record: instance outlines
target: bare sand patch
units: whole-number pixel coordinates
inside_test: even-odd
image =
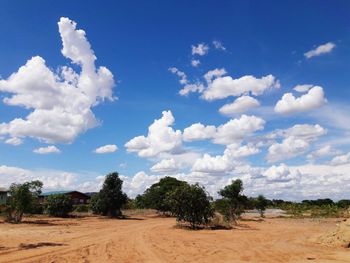
[[[127,220],[120,220],[94,217],[61,219],[53,218],[26,218],[24,224],[0,224],[0,262],[131,262],[211,262],[319,262],[350,262],[350,250],[340,246],[326,246],[316,241],[317,237],[324,235],[335,229],[337,221],[333,219],[314,220],[310,219],[269,218],[262,220],[251,220],[241,221],[238,226],[230,230],[206,230],[192,231],[174,227],[176,219],[144,214],[134,214]]]

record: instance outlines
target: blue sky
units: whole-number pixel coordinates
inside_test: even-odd
[[[103,179],[102,175],[117,170],[125,180],[125,189],[132,197],[163,176],[170,175],[192,182],[201,182],[214,196],[217,190],[232,179],[243,178],[248,194],[255,195],[261,192],[270,197],[283,197],[292,199],[334,196],[338,198],[347,197],[341,186],[350,179],[346,172],[350,167],[350,147],[348,107],[350,91],[350,23],[348,17],[350,6],[349,1],[219,1],[128,1],[116,3],[112,1],[62,1],[58,2],[28,1],[2,1],[0,31],[3,39],[0,43],[0,157],[0,185],[36,178],[42,179],[48,189],[67,189],[96,190]],[[36,55],[45,60],[45,67],[53,76],[60,77],[62,66],[68,66],[82,77],[81,67],[92,53],[97,57],[93,71],[88,77],[114,81],[115,84],[90,84],[83,89],[93,91],[87,95],[85,91],[78,94],[83,99],[86,95],[92,101],[80,109],[87,110],[83,114],[72,105],[79,100],[60,81],[50,86],[38,68],[42,64],[37,59],[26,76],[14,81],[8,78]],[[224,113],[218,110],[243,96],[249,107],[237,110]],[[76,27],[66,39],[68,48],[74,48],[62,54],[63,32],[70,30],[75,21]],[[103,154],[95,153],[96,148],[115,144],[119,150]],[[206,82],[203,75],[216,69],[225,69],[226,74],[214,75],[211,82]],[[187,84],[194,84],[199,90],[182,96],[179,92]],[[155,133],[147,137],[148,129],[156,119],[169,124],[160,124]],[[36,125],[26,119],[35,111],[48,112],[48,120],[35,113]],[[82,45],[73,35],[81,28],[86,34]],[[112,76],[96,76],[100,66],[105,66]],[[54,114],[56,107],[67,118],[74,116],[71,123]],[[30,79],[34,71],[39,72],[35,81],[29,84],[25,78]],[[68,131],[57,128],[71,125],[74,135],[70,136]],[[195,123],[201,123],[204,127],[184,131]],[[303,93],[293,90],[296,85],[306,85]],[[293,106],[283,95],[293,93]],[[179,74],[186,74],[186,83],[179,83]],[[23,127],[11,122],[16,119],[24,120]],[[73,121],[80,117],[89,128]],[[221,131],[219,127],[232,121],[232,125]],[[61,23],[61,33],[57,24],[62,17],[69,18]],[[8,99],[17,94],[23,95],[9,103]],[[199,60],[200,64],[194,68],[190,62]],[[41,131],[47,131],[51,135],[39,136]],[[272,80],[262,80],[267,75],[273,76]],[[73,52],[76,47],[81,48],[78,55]],[[85,49],[85,42],[90,43],[91,48]],[[133,140],[135,136],[146,136],[141,139]],[[260,84],[263,91],[255,92]],[[91,112],[94,120],[87,121]],[[107,92],[100,96],[101,89]],[[65,140],[56,139],[63,135]]]

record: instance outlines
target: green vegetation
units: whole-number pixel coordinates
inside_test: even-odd
[[[73,204],[71,199],[69,196],[62,194],[55,194],[47,197],[45,204],[46,209],[47,213],[51,216],[62,217],[67,217],[69,213],[73,211]]]
[[[202,225],[208,224],[211,217],[213,217],[214,213],[210,203],[211,198],[206,192],[204,187],[202,187],[197,184],[191,185],[185,184],[178,187],[167,195],[166,202],[168,206],[171,210],[172,214],[175,215],[178,222],[188,222],[191,228],[195,229]]]
[[[12,184],[9,189],[9,193],[10,197],[8,198],[6,206],[7,216],[7,221],[11,222],[18,223],[22,221],[23,214],[30,212],[34,205],[38,201],[38,197],[41,193],[41,191],[43,184],[39,181],[33,181],[20,184]]]
[[[105,215],[103,216],[117,217],[122,215],[121,209],[127,202],[127,195],[122,191],[122,187],[123,181],[119,178],[119,174],[116,172],[107,175],[102,188],[98,194],[94,195],[91,199],[91,208],[93,213],[98,214]]]
[[[165,201],[168,194],[175,190],[176,188],[185,186],[187,183],[183,181],[178,180],[175,178],[166,176],[168,177],[161,178],[159,182],[154,184],[145,191],[143,195],[138,195],[135,200],[136,207],[141,208],[146,208],[155,209],[160,212],[164,213],[171,212],[171,208],[167,202]]]
[[[261,217],[264,217],[264,213],[269,203],[269,202],[263,195],[259,195],[256,199],[253,199],[254,205],[254,206],[259,212]]]

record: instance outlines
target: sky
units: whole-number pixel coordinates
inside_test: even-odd
[[[2,1],[0,12],[0,115],[0,187],[36,179],[43,180],[45,190],[75,189],[86,192],[99,190],[107,173],[117,171],[123,180],[124,191],[133,198],[164,176],[172,176],[189,182],[202,184],[213,197],[217,197],[217,191],[235,179],[242,179],[246,194],[252,196],[263,194],[269,198],[296,200],[320,198],[350,198],[349,186],[350,182],[350,40],[349,1],[151,1]]]

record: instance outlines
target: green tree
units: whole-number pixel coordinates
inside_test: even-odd
[[[264,217],[264,213],[269,203],[269,200],[264,197],[263,195],[259,195],[254,201],[255,205],[254,203],[255,208],[259,211],[261,217]]]
[[[126,194],[122,192],[122,187],[123,181],[119,178],[119,174],[116,172],[107,175],[102,188],[98,194],[94,195],[91,199],[91,207],[92,211],[96,214],[100,214],[105,216],[116,217],[122,215],[121,210],[122,206],[126,204],[128,199]]]
[[[55,194],[47,197],[45,203],[46,201],[45,205],[47,213],[51,216],[62,217],[67,217],[69,213],[73,211],[73,203],[71,197],[67,195],[61,194]]]
[[[233,181],[218,192],[223,198],[221,200],[218,207],[218,211],[222,214],[228,222],[236,223],[237,220],[244,211],[246,205],[248,201],[248,198],[242,194],[243,190],[243,182],[239,179]]]
[[[166,202],[171,208],[171,212],[176,216],[177,221],[181,221],[190,223],[190,227],[193,229],[197,228],[200,225],[207,224],[214,214],[210,202],[212,200],[205,190],[205,188],[200,186],[197,184],[191,185],[185,184],[178,187],[167,195]]]
[[[41,193],[41,191],[43,184],[41,181],[37,181],[26,182],[22,184],[12,184],[9,189],[9,197],[7,201],[7,221],[18,223],[22,221],[23,215],[25,213],[30,212],[33,206],[37,201],[38,197]]]
[[[183,181],[178,180],[175,178],[167,176],[163,178],[158,182],[154,184],[145,191],[143,195],[136,198],[137,204],[143,208],[150,208],[155,209],[161,212],[170,212],[171,208],[167,202],[165,202],[167,194],[173,191],[178,187],[181,187],[187,185],[187,183]]]

